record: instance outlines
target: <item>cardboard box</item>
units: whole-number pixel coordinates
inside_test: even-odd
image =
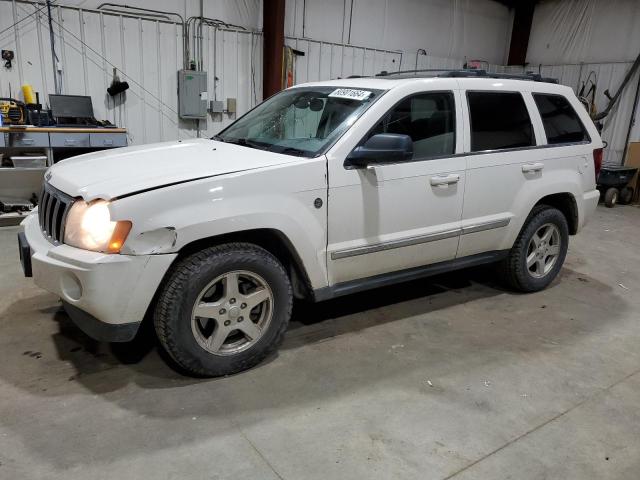
[[[640,142],[630,142],[628,146],[625,162],[625,166],[634,167],[640,168]],[[640,197],[640,177],[637,171],[635,175],[628,185],[634,188],[634,194],[632,202],[637,203]]]

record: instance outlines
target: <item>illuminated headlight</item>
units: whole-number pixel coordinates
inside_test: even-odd
[[[130,221],[112,221],[107,201],[100,200],[90,202],[80,201],[74,202],[67,216],[64,237],[64,243],[78,248],[95,251],[110,253],[118,253],[124,243],[132,225]]]

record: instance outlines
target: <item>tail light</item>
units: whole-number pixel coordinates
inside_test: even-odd
[[[596,181],[597,179],[599,174],[602,166],[603,152],[603,148],[598,148],[593,150],[593,156]]]

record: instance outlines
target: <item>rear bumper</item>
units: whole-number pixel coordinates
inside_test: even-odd
[[[594,189],[594,190],[587,192],[583,194],[583,211],[580,217],[580,222],[578,230],[580,230],[587,222],[591,218],[595,211],[599,201],[600,196],[600,192]]]
[[[177,254],[132,256],[92,252],[64,245],[53,245],[43,235],[38,224],[37,215],[33,214],[23,220],[24,232],[21,243],[21,252],[29,252],[32,275],[37,285],[61,298],[72,320],[89,335],[99,340],[112,341],[126,341],[134,336],[159,285],[161,280]]]

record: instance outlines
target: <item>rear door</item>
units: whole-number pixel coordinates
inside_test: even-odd
[[[492,84],[485,82],[479,83],[461,79],[464,99],[463,104],[467,126],[464,139],[467,165],[467,181],[461,225],[462,233],[457,256],[461,257],[501,249],[510,225],[521,209],[517,202],[526,183],[540,181],[544,166],[540,161],[540,150],[535,147],[543,142],[541,128],[538,122],[532,121],[532,112],[535,107],[530,94],[519,89],[525,83],[516,81],[497,81]]]

